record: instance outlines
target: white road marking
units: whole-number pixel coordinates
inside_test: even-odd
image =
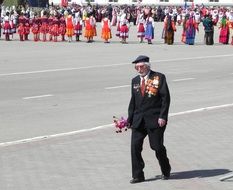
[[[181,112],[173,113],[169,114],[169,117],[171,117],[175,116],[188,114],[198,112],[213,110],[218,109],[224,108],[231,107],[233,106],[233,102],[232,104],[226,104],[215,106],[206,107],[192,110],[189,110]]]
[[[196,78],[182,78],[184,79],[179,79],[171,80],[174,82],[186,81],[190,80],[194,80]]]
[[[56,72],[67,71],[80,70],[89,69],[100,68],[111,67],[124,65],[128,65],[132,64],[130,62],[128,63],[111,64],[107,65],[96,65],[92,66],[78,67],[70,68],[52,69],[43,70],[33,71],[22,72],[4,73],[0,74],[0,77],[6,76],[23,75],[34,74],[43,73]],[[190,57],[186,58],[168,59],[152,61],[151,63],[169,62],[180,61],[191,60],[208,59],[217,58],[228,57],[232,57],[233,55],[233,54],[227,54],[223,55],[218,55],[208,56]]]
[[[217,58],[228,57],[232,57],[233,55],[233,54],[227,54],[223,55],[219,55],[205,56],[192,57],[184,58],[171,59],[161,60],[153,61],[150,63],[165,62],[177,61],[192,60],[207,59]]]
[[[69,68],[55,69],[42,70],[36,71],[21,72],[9,73],[4,74],[0,74],[0,77],[3,76],[21,75],[35,74],[40,73],[59,72],[64,71],[83,70],[86,69],[98,68],[111,67],[123,65],[127,65],[130,63],[121,63],[117,64],[103,65],[88,66],[82,67]]]
[[[115,89],[122,88],[130,87],[130,85],[124,85],[120,86],[108,87],[104,88],[107,90]]]
[[[107,124],[109,125],[104,125],[88,129],[85,129],[74,131],[63,133],[61,133],[50,135],[41,136],[30,138],[20,140],[12,141],[8,142],[0,143],[0,147],[2,147],[14,145],[27,143],[32,142],[39,141],[47,139],[51,139],[52,138],[68,136],[77,134],[81,133],[94,131],[100,129],[108,128],[113,126],[113,124]]]
[[[8,146],[21,144],[33,142],[38,141],[42,141],[42,140],[55,138],[67,136],[83,133],[89,132],[106,128],[114,127],[114,124],[108,124],[106,125],[98,126],[93,128],[87,129],[83,129],[69,132],[50,135],[41,136],[30,138],[19,140],[6,142],[0,143],[0,147],[4,147]],[[182,115],[189,114],[197,112],[207,111],[211,110],[224,108],[231,107],[233,106],[233,103],[229,104],[226,104],[215,106],[206,107],[197,109],[189,110],[181,112],[173,113],[169,114],[169,117],[172,117]]]
[[[32,99],[36,99],[48,97],[54,96],[52,94],[48,94],[46,95],[41,95],[28,97],[21,98],[25,100]]]

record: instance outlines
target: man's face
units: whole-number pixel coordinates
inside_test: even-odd
[[[140,62],[135,64],[135,68],[139,74],[139,75],[143,77],[146,76],[150,69],[150,67],[146,64],[144,62]]]

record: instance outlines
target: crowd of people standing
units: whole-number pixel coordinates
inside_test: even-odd
[[[103,6],[88,4],[85,6],[73,4],[66,7],[54,6],[49,6],[49,8],[39,9],[28,7],[1,7],[1,11],[0,38],[3,33],[5,41],[14,40],[13,35],[18,33],[20,41],[25,41],[29,40],[29,34],[32,34],[34,42],[41,41],[45,42],[48,41],[66,41],[71,42],[75,36],[75,41],[80,41],[80,36],[84,37],[88,43],[93,42],[94,37],[97,36],[97,23],[101,23],[101,30],[100,35],[104,43],[109,43],[113,33],[118,36],[121,43],[126,43],[129,36],[131,24],[136,25],[139,44],[145,41],[151,45],[154,39],[155,26],[155,22],[163,22],[162,38],[164,39],[164,43],[170,44],[174,44],[174,34],[178,26],[182,27],[181,41],[186,44],[194,45],[196,33],[198,31],[201,24],[205,32],[205,43],[212,46],[214,42],[213,38],[215,25],[219,28],[219,43],[233,45],[233,8],[229,7],[208,7],[196,5],[191,7],[164,7],[156,6],[132,5],[112,6],[111,4]],[[115,25],[115,31],[112,30]]]

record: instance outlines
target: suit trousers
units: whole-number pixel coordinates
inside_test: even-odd
[[[206,45],[213,45],[214,43],[213,36],[214,38],[214,32],[212,31],[208,32],[205,32],[205,41]]]
[[[143,143],[146,136],[148,135],[150,145],[151,149],[155,151],[155,155],[159,163],[161,170],[162,174],[166,175],[167,177],[170,173],[171,167],[167,155],[165,146],[163,144],[164,130],[165,132],[166,127],[150,129],[146,126],[144,121],[143,120],[139,128],[134,129],[133,127],[132,129],[131,144],[131,152],[132,172],[132,177],[135,178],[143,178],[144,174],[143,170],[145,166],[145,165],[144,161],[142,157]]]

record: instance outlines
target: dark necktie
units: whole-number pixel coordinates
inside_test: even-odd
[[[145,93],[145,81],[144,77],[142,77],[141,86],[141,93],[143,97]]]

